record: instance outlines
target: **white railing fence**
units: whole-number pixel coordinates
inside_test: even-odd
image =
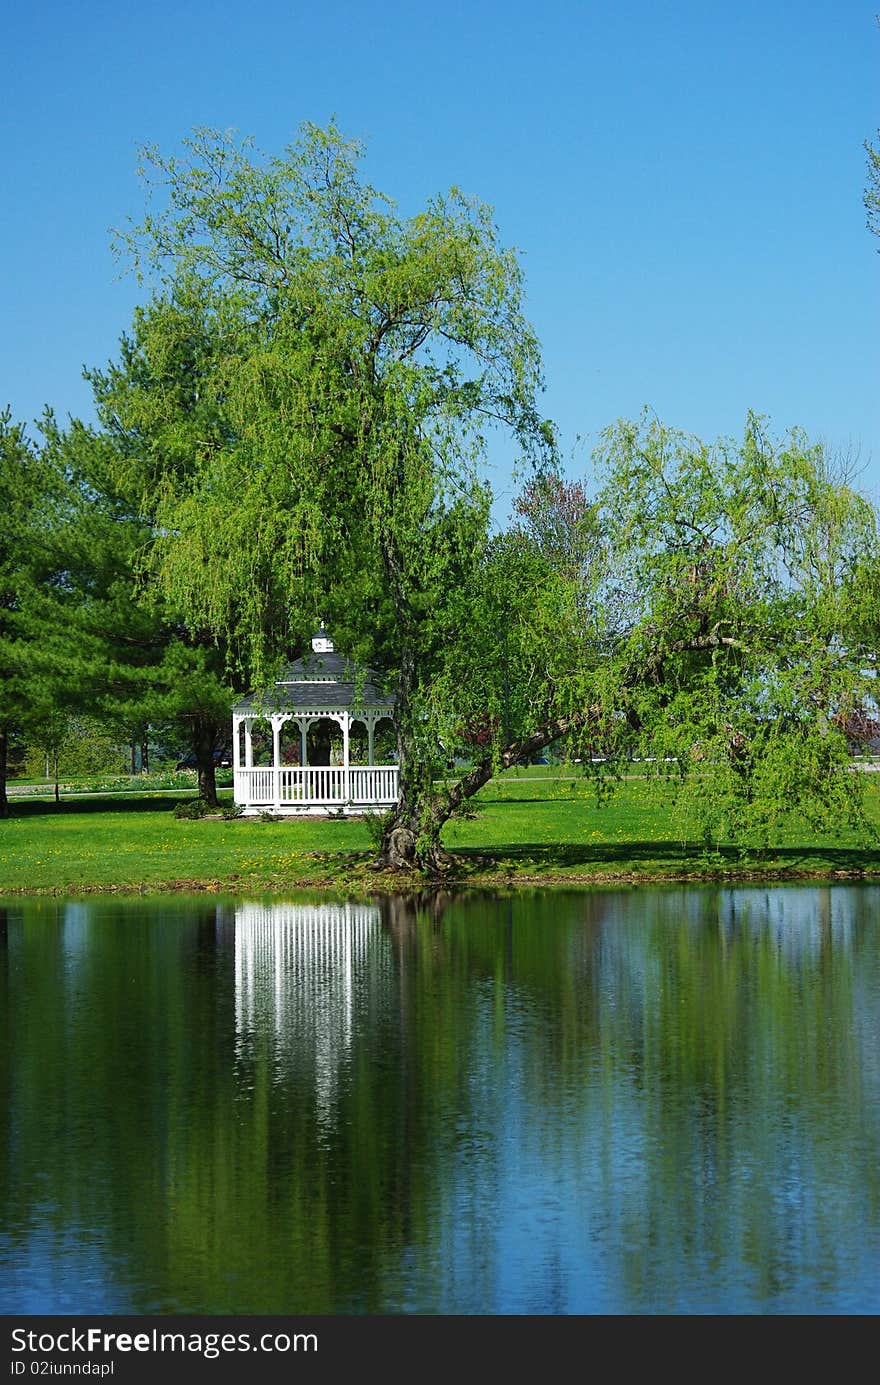
[[[234,795],[236,803],[253,807],[276,807],[293,806],[340,807],[348,804],[374,806],[395,804],[398,794],[398,765],[373,766],[281,767],[241,768],[235,771]]]

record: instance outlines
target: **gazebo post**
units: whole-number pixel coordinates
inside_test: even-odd
[[[368,765],[372,766],[374,762],[374,743],[375,719],[371,717],[366,722],[368,746]]]
[[[284,715],[274,714],[271,719],[273,739],[273,759],[274,805],[275,811],[280,813],[281,801],[281,765],[280,740],[281,728],[287,719]]]
[[[250,769],[253,767],[253,753],[252,730],[253,720],[249,718],[244,719],[245,737],[245,768]]]
[[[233,799],[237,802],[240,778],[240,761],[241,757],[240,734],[241,718],[233,713],[232,721],[233,725],[232,757],[233,777]]]
[[[298,789],[292,796],[305,802],[308,798],[308,744],[307,740],[309,723],[308,719],[303,717],[296,717],[296,721],[300,735],[300,769],[299,774],[293,776],[295,781],[298,785]]]
[[[343,802],[349,802],[351,797],[350,788],[350,760],[349,756],[350,740],[350,715],[346,712],[342,718],[343,744]]]

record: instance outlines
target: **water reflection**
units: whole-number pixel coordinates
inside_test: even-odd
[[[244,1065],[253,1060],[260,1037],[269,1040],[274,1080],[282,1081],[290,1055],[296,1054],[300,1063],[310,1057],[314,1067],[315,1095],[319,1119],[326,1124],[332,1116],[341,1067],[348,1059],[356,1028],[356,1010],[368,988],[393,984],[393,956],[390,940],[383,932],[379,907],[372,905],[336,902],[327,904],[240,904],[234,911],[236,1057]]]
[[[0,1089],[5,1130],[0,1152],[0,1305],[4,1311],[461,1312],[877,1311],[880,1255],[880,890],[843,885],[831,888],[678,889],[383,901],[382,905],[182,901],[17,902],[0,911]]]

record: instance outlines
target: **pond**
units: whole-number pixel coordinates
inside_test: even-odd
[[[0,909],[0,1310],[9,1313],[521,1313],[878,1312],[880,1299],[880,888],[843,884],[828,888],[678,888],[383,900],[376,904],[183,898],[7,901]]]

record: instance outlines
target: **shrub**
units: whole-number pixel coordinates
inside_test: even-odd
[[[188,820],[201,819],[211,810],[203,798],[184,801],[177,804],[173,811],[175,818]]]
[[[372,848],[378,852],[381,848],[384,835],[394,816],[394,809],[381,813],[365,814],[364,821]]]

